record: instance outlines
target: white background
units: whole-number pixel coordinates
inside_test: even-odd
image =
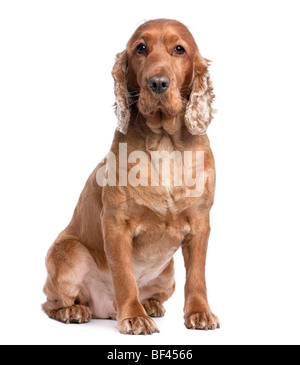
[[[1,166],[0,215],[1,227],[0,278],[1,282],[0,305],[1,315],[0,344],[295,344],[300,342],[299,243],[299,206],[300,202],[299,143],[300,121],[299,103],[300,67],[299,33],[299,1],[284,0],[234,1],[195,0],[109,1],[9,1],[1,0],[0,5],[0,149]],[[176,293],[166,304],[166,317],[156,320],[161,333],[150,336],[125,336],[118,333],[115,321],[96,320],[84,325],[65,325],[48,319],[39,306],[45,299],[42,290],[46,276],[44,261],[48,248],[62,229],[68,224],[83,186],[89,174],[109,150],[116,122],[112,107],[114,99],[111,71],[116,53],[122,51],[134,30],[145,20],[162,17],[178,19],[190,27],[204,57],[212,60],[211,77],[214,83],[218,113],[208,131],[217,165],[217,193],[211,221],[212,228],[207,265],[207,282],[210,305],[221,321],[221,330],[207,332],[186,330],[183,324],[183,288],[185,277],[181,251],[176,254]]]

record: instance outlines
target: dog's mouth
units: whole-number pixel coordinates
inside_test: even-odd
[[[156,115],[162,118],[164,117],[171,118],[176,116],[181,111],[183,106],[181,97],[179,93],[169,91],[165,93],[157,94],[147,90],[141,92],[139,96],[137,102],[138,111],[146,117]]]

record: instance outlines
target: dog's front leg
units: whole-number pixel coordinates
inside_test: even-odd
[[[115,304],[117,311],[118,328],[121,333],[128,334],[151,334],[159,331],[153,319],[148,316],[145,311],[139,300],[139,293],[132,265],[132,234],[126,223],[118,221],[117,226],[115,217],[113,221],[109,219],[105,219],[103,223],[104,239],[105,251],[109,267],[111,272],[114,289]]]
[[[194,217],[191,227],[192,228],[191,233],[186,238],[183,243],[182,248],[186,270],[185,298],[184,315],[186,328],[199,329],[203,329],[203,330],[219,328],[220,324],[218,319],[211,311],[208,302],[205,275],[205,268],[207,249],[210,230],[209,217],[209,213],[208,212],[201,214],[196,220]]]

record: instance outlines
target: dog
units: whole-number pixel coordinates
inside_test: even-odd
[[[110,152],[91,174],[82,192],[70,223],[50,247],[46,259],[47,277],[44,290],[47,300],[41,307],[50,318],[67,323],[85,323],[94,318],[109,318],[118,320],[118,330],[124,334],[151,334],[159,331],[153,318],[165,315],[163,304],[175,291],[173,254],[181,247],[183,253],[186,272],[184,315],[185,326],[192,329],[213,330],[220,327],[220,322],[212,312],[208,303],[205,276],[205,266],[210,227],[210,210],[214,202],[215,184],[215,163],[206,132],[215,112],[212,106],[214,95],[209,73],[209,61],[202,57],[192,35],[186,26],[176,20],[158,19],[143,23],[130,38],[125,51],[117,54],[112,73],[116,98],[115,109],[118,122]],[[163,178],[165,157],[170,163],[168,176]],[[181,177],[190,174],[190,182]]]

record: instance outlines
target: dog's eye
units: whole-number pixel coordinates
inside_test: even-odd
[[[147,52],[147,47],[143,44],[142,43],[140,44],[136,47],[136,52],[139,54],[146,54]]]
[[[173,55],[181,55],[185,54],[185,50],[182,46],[178,45],[179,46],[176,46],[173,52]]]

